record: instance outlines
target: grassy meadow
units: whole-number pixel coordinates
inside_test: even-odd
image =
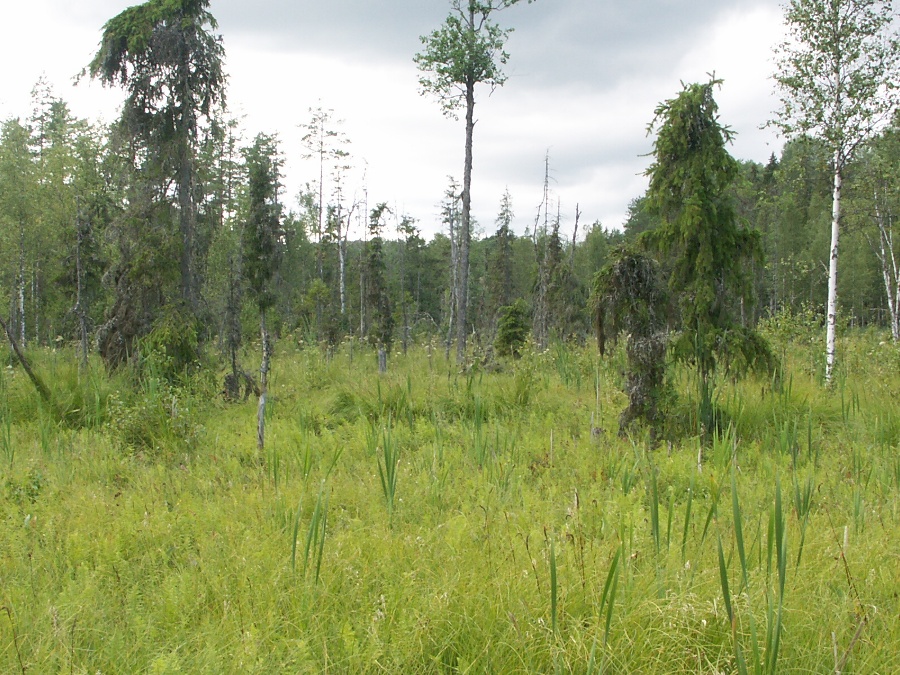
[[[720,381],[716,394],[724,428],[706,448],[694,428],[692,376],[684,370],[673,374],[678,399],[671,413],[673,438],[650,448],[645,434],[619,438],[616,419],[624,405],[621,351],[601,361],[594,348],[561,347],[461,373],[436,344],[392,355],[387,375],[378,375],[375,354],[346,343],[333,354],[283,338],[275,350],[265,452],[256,451],[255,400],[229,405],[220,397],[221,373],[198,376],[180,387],[149,376],[138,385],[104,373],[98,362],[80,374],[72,351],[31,352],[36,368],[51,386],[61,413],[46,409],[19,367],[2,368],[0,393],[0,673],[768,673],[897,673],[900,662],[900,349],[878,332],[852,334],[840,344],[841,370],[831,391],[820,385],[820,345],[773,323],[769,334],[785,363],[783,380]]]

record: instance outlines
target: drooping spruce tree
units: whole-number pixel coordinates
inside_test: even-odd
[[[635,421],[641,420],[650,426],[651,439],[660,431],[667,396],[666,383],[666,350],[668,338],[667,321],[668,299],[658,263],[642,252],[623,248],[615,251],[613,259],[594,276],[591,298],[595,331],[600,355],[604,354],[608,345],[616,342],[621,334],[625,336],[627,364],[625,389],[629,399],[629,406],[620,414],[619,431],[624,434]]]
[[[658,227],[641,235],[640,241],[651,250],[671,256],[672,264],[669,285],[680,311],[680,328],[673,340],[674,356],[696,368],[698,378],[701,432],[707,436],[715,430],[715,414],[712,404],[713,378],[720,366],[739,374],[750,368],[770,367],[773,358],[767,345],[756,333],[738,323],[736,309],[742,299],[749,303],[748,264],[760,261],[762,253],[759,234],[739,225],[729,189],[738,172],[738,164],[725,147],[734,134],[719,122],[713,91],[722,82],[712,78],[708,83],[686,85],[678,96],[658,105],[648,131],[657,130],[652,164],[645,173],[650,179],[647,195],[647,209],[661,220]]]
[[[172,298],[159,298],[164,271],[177,266],[179,314],[195,320],[199,305],[199,266],[197,262],[197,211],[199,190],[196,164],[203,127],[224,95],[223,49],[220,38],[212,32],[218,25],[208,9],[209,0],[150,0],[122,11],[105,24],[99,49],[88,67],[89,74],[106,86],[120,86],[128,92],[117,128],[123,162],[131,166],[126,212],[121,221],[133,223],[131,228],[119,228],[127,241],[118,242],[122,255],[117,272],[116,304],[101,335],[101,348],[108,363],[116,364],[131,350],[132,342],[148,331],[154,316],[146,309],[155,302],[170,303]],[[161,232],[143,237],[143,226],[153,221]],[[157,260],[139,270],[145,259],[158,258],[163,250],[175,260]],[[174,186],[174,200],[169,197],[170,186]]]

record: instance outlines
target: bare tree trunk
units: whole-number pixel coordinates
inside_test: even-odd
[[[877,190],[874,196],[875,210],[875,222],[878,229],[879,243],[877,247],[872,244],[871,239],[869,242],[879,261],[881,266],[882,277],[888,305],[889,319],[893,342],[900,342],[900,273],[895,252],[893,240],[893,218],[891,213],[887,213],[881,208]]]
[[[455,317],[455,312],[457,305],[458,276],[459,269],[458,238],[455,228],[455,216],[453,212],[453,207],[451,206],[450,218],[448,223],[451,249],[451,265],[450,296],[448,300],[449,310],[449,316],[448,329],[445,347],[445,357],[449,362]]]
[[[361,252],[360,257],[359,276],[360,298],[360,328],[359,337],[361,341],[365,339],[366,335],[366,289],[365,266],[364,266]]]
[[[465,152],[462,199],[462,210],[459,254],[459,270],[457,294],[457,364],[465,363],[466,352],[469,261],[469,252],[471,237],[471,185],[473,158],[474,106],[474,80],[466,82],[466,129]],[[470,25],[475,25],[474,4],[469,3]]]
[[[345,259],[346,253],[346,232],[342,237],[340,214],[338,217],[338,231],[337,235],[338,241],[339,278],[340,311],[342,317],[346,315],[346,263]]]
[[[549,300],[548,296],[549,278],[547,237],[549,221],[549,151],[545,156],[545,174],[543,186],[542,201],[538,208],[534,227],[533,242],[538,270],[538,283],[535,294],[533,322],[533,335],[537,348],[542,351],[547,348],[549,337]],[[538,234],[543,211],[543,223],[540,238]],[[542,240],[545,248],[542,252],[540,247]]]
[[[840,152],[835,152],[833,197],[832,230],[829,265],[827,313],[826,340],[826,360],[825,381],[829,385],[832,381],[835,360],[836,342],[838,250],[840,214],[840,204],[842,185],[842,168]]]
[[[193,162],[190,152],[189,142],[185,136],[182,140],[181,158],[178,181],[178,195],[180,214],[180,226],[182,245],[180,260],[181,288],[182,299],[193,312],[197,311],[198,301],[193,274],[193,265],[195,225],[194,208],[192,195],[193,173]]]
[[[20,237],[19,266],[17,283],[18,301],[18,319],[19,337],[22,349],[27,348],[26,336],[25,297],[25,228],[23,222],[20,226]]]
[[[39,280],[40,268],[37,264],[32,268],[31,281],[31,293],[33,320],[33,330],[36,346],[40,346],[40,282]]]
[[[26,334],[25,302],[25,292],[24,275],[20,275],[19,291],[18,296],[18,308],[19,318],[20,338],[21,344],[24,349],[27,345]]]
[[[81,353],[81,363],[82,367],[86,367],[88,362],[88,337],[86,315],[82,302],[83,286],[83,268],[81,256],[81,251],[83,240],[83,231],[80,217],[80,213],[76,218],[76,248],[75,252],[76,274],[76,302],[73,311],[78,321],[79,326]]]
[[[258,450],[264,450],[265,426],[265,411],[267,400],[267,393],[268,375],[270,364],[270,351],[271,349],[265,311],[260,311],[260,320],[262,343],[262,360],[260,370],[260,393],[257,414],[257,444]]]

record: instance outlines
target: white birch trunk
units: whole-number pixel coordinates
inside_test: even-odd
[[[897,303],[900,287],[897,283],[897,276],[896,259],[893,252],[892,238],[883,221],[882,215],[876,206],[876,219],[879,229],[879,249],[878,256],[880,260],[883,281],[887,300],[893,342],[900,340],[900,325],[898,325],[898,307]]]
[[[879,248],[877,252],[881,263],[883,281],[887,299],[892,337],[894,342],[900,341],[900,271],[898,267],[893,241],[893,218],[889,212],[886,216],[883,210],[879,207],[878,194],[875,193],[875,219],[879,232]]]
[[[346,239],[341,239],[341,235],[339,231],[338,235],[339,279],[339,286],[341,314],[342,316],[346,315],[346,271],[345,253]]]
[[[26,334],[25,301],[25,287],[24,276],[20,274],[20,281],[18,291],[18,302],[20,334],[20,342],[23,348],[27,347]]]
[[[835,157],[833,196],[832,230],[829,265],[826,337],[826,361],[825,380],[828,385],[832,380],[835,361],[836,343],[837,301],[838,247],[839,236],[840,204],[842,185],[842,169],[840,152],[836,152]]]

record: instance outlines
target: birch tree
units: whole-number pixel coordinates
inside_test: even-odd
[[[845,172],[857,149],[889,121],[898,103],[898,91],[900,47],[891,0],[791,0],[785,9],[785,21],[789,39],[777,49],[777,68],[774,76],[782,103],[772,122],[789,138],[806,135],[816,137],[826,144],[832,156],[833,188],[828,284],[825,381],[831,383],[835,362],[838,279],[838,247],[841,218],[841,198]]]
[[[900,208],[900,129],[895,125],[866,147],[860,155],[848,201],[847,216],[857,222],[876,258],[886,298],[889,323],[894,343],[900,341],[900,243],[895,236]]]

